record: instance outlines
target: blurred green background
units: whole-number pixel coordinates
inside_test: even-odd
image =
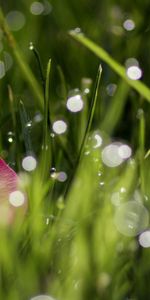
[[[68,31],[75,28],[79,28],[91,39],[103,48],[122,65],[126,65],[129,58],[135,58],[138,62],[143,73],[142,80],[149,87],[150,60],[149,56],[150,48],[150,5],[149,0],[138,0],[134,1],[124,0],[117,1],[109,0],[102,1],[98,0],[45,0],[38,2],[23,0],[19,1],[0,0],[0,4],[10,28],[22,54],[22,61],[28,64],[42,89],[39,67],[34,54],[29,48],[31,41],[39,53],[45,76],[48,59],[52,58],[52,66],[50,78],[50,114],[52,122],[58,119],[63,119],[69,124],[67,134],[59,138],[55,135],[52,161],[48,160],[47,166],[49,174],[47,181],[41,181],[41,168],[29,175],[29,183],[26,188],[29,199],[29,211],[22,227],[18,222],[6,230],[0,229],[2,235],[0,251],[0,277],[1,281],[0,298],[8,300],[29,300],[34,295],[43,293],[56,295],[56,299],[65,300],[81,300],[85,299],[102,300],[148,300],[150,291],[149,284],[149,249],[144,250],[138,245],[137,238],[127,238],[121,235],[115,228],[113,218],[115,209],[110,202],[111,195],[123,187],[126,191],[123,201],[130,200],[136,188],[148,210],[150,206],[149,167],[150,159],[144,160],[144,155],[149,149],[149,136],[150,132],[149,119],[150,108],[148,103],[134,90],[130,88],[104,63],[88,50],[75,41],[68,35]],[[22,70],[4,33],[0,29],[0,61],[5,62],[6,74],[0,74],[0,154],[17,172],[22,171],[21,160],[25,155],[31,153],[40,158],[43,135],[43,114],[35,90],[31,88],[27,77]],[[124,141],[131,146],[133,153],[133,160],[125,162],[122,166],[116,169],[107,168],[102,162],[99,149],[83,160],[76,175],[75,165],[86,125],[99,63],[103,69],[94,118],[91,130],[100,130],[104,141],[104,147],[111,141]],[[50,176],[50,167],[66,171],[68,176],[75,171],[75,184],[71,187],[69,196],[64,200],[65,183],[55,182]],[[85,110],[77,114],[71,114],[66,108],[66,102],[69,92],[79,89],[84,96]],[[89,92],[87,96],[82,92],[90,85]],[[132,25],[130,30],[126,26],[127,20]],[[15,112],[16,124],[13,118]],[[146,124],[145,129],[142,122]],[[145,146],[143,141],[145,136]]]

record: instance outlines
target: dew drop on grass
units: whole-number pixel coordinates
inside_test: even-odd
[[[137,66],[133,66],[135,65],[131,66],[127,68],[126,73],[129,79],[134,80],[139,80],[142,76],[142,70]]]
[[[111,97],[114,96],[115,93],[117,89],[117,85],[112,83],[111,83],[107,85],[106,90],[107,94]]]
[[[67,174],[64,172],[62,171],[58,173],[57,176],[57,180],[60,182],[65,182],[67,179]]]
[[[11,205],[15,207],[19,207],[23,205],[25,202],[25,198],[24,194],[20,191],[16,190],[18,191],[12,191],[14,192],[10,193],[9,197],[9,201]]]
[[[150,230],[148,230],[143,232],[142,232],[139,237],[139,243],[142,247],[147,248],[149,248],[150,246]]]
[[[111,197],[111,203],[115,206],[119,206],[121,203],[121,196],[119,192],[114,192]]]
[[[52,127],[54,132],[59,135],[65,133],[67,129],[67,124],[62,120],[58,120],[54,122]]]
[[[13,132],[9,131],[7,135],[7,139],[9,143],[13,143],[14,141],[15,136]]]
[[[29,50],[31,50],[31,52],[34,48],[34,46],[32,42],[30,42],[29,46]]]
[[[43,14],[46,15],[50,14],[53,8],[49,1],[45,0],[43,1],[44,5],[44,9]]]
[[[32,121],[30,121],[26,123],[26,127],[29,128],[33,127],[32,126]]]
[[[34,119],[33,119],[35,123],[40,123],[43,119],[43,115],[39,112],[37,112],[34,117]]]
[[[130,31],[131,31],[135,29],[135,24],[133,20],[132,19],[128,19],[124,21],[123,26],[125,30]]]
[[[12,31],[18,31],[23,28],[23,27],[25,24],[26,20],[24,14],[22,12],[15,10],[17,11],[11,11],[7,14],[6,19],[9,26]]]
[[[83,33],[81,29],[82,28],[77,27],[76,28],[69,31],[70,34],[75,35],[83,35]]]
[[[32,156],[26,156],[24,159],[23,157],[22,164],[23,169],[29,172],[35,170],[36,166],[37,166],[37,162],[35,158]]]
[[[132,150],[128,145],[119,143],[112,143],[104,148],[102,152],[102,160],[105,165],[109,167],[116,167],[120,165],[126,160],[130,158],[132,154]]]
[[[139,63],[137,59],[133,57],[126,59],[125,63],[125,67],[128,68],[132,66],[135,66],[139,67]]]
[[[74,113],[76,113],[82,110],[84,106],[84,103],[80,94],[79,94],[72,96],[68,98],[67,103],[66,105],[68,110]]]
[[[137,236],[139,233],[147,228],[149,221],[149,214],[146,208],[140,203],[136,201],[129,201],[120,205],[117,209],[115,214],[114,221],[116,227],[118,231],[124,235],[129,236]]]
[[[93,146],[94,149],[101,147],[101,146],[103,142],[102,138],[97,132],[93,137],[95,141],[95,144]]]
[[[43,3],[39,2],[40,1],[36,1],[32,3],[30,7],[30,12],[34,15],[41,15],[44,11],[44,7]]]
[[[132,149],[127,145],[121,145],[118,150],[118,152],[121,158],[123,159],[127,159],[131,157],[132,153]]]
[[[111,144],[107,146],[103,149],[102,154],[102,160],[105,165],[112,168],[115,167],[116,167],[122,164],[123,160],[123,159],[124,158],[120,157],[119,153],[118,149],[119,151],[119,146],[116,144]]]

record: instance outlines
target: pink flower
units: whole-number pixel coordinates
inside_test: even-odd
[[[20,211],[20,209],[25,212],[26,203],[24,194],[20,191],[19,190],[19,178],[15,171],[8,166],[3,159],[0,159],[0,225],[4,225],[11,224],[14,220],[18,211]],[[21,199],[19,201],[18,195],[21,195]]]

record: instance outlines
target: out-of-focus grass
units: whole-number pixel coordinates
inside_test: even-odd
[[[136,189],[142,194],[142,201],[149,211],[150,207],[149,202],[150,193],[149,180],[149,156],[144,159],[145,154],[149,147],[148,135],[149,131],[149,103],[140,98],[139,93],[149,100],[149,63],[147,55],[150,46],[148,21],[149,3],[138,1],[134,4],[127,1],[121,1],[118,7],[114,1],[99,2],[95,1],[51,1],[52,11],[48,16],[33,16],[30,12],[31,1],[16,1],[12,4],[2,1],[5,14],[10,10],[21,10],[26,17],[26,25],[20,32],[10,33],[2,16],[0,22],[2,33],[1,41],[5,50],[14,55],[16,59],[12,67],[1,80],[0,102],[1,106],[0,117],[1,130],[0,135],[0,147],[1,155],[18,173],[22,172],[21,161],[26,154],[35,155],[38,163],[36,170],[29,174],[23,173],[22,185],[28,200],[28,208],[24,217],[18,214],[13,224],[7,227],[0,226],[0,299],[15,300],[27,300],[36,295],[45,294],[50,295],[57,299],[73,300],[94,299],[110,300],[147,299],[150,292],[149,284],[149,250],[140,248],[137,238],[125,237],[118,232],[114,224],[114,217],[116,209],[111,202],[112,195],[124,188],[122,202],[131,200]],[[100,88],[96,102],[91,106],[97,67],[101,62],[85,48],[77,44],[68,36],[67,31],[75,27],[79,27],[112,55],[114,70],[125,79],[124,68],[119,66],[119,73],[117,61],[122,65],[127,58],[135,56],[139,60],[144,71],[144,84],[127,80],[127,84],[109,69],[109,65],[112,60],[106,56]],[[110,168],[104,165],[101,158],[101,150],[112,141],[126,140],[133,149],[133,158],[117,168]],[[77,88],[84,92],[83,83],[88,85],[85,77],[94,82],[88,94],[84,94],[84,111],[77,114],[71,114],[66,108],[66,98],[70,90]],[[28,49],[30,41],[38,48],[45,70],[50,56],[52,59],[52,66],[49,61],[47,68],[45,98],[42,94],[42,85],[37,63],[32,52]],[[60,118],[68,122],[68,132],[61,136],[52,136],[52,122]],[[121,25],[126,18],[133,18],[137,28],[132,32],[126,32]],[[63,169],[68,175],[68,181],[60,184],[50,168],[56,168],[56,173]],[[92,135],[99,130],[103,138],[102,148],[93,148]],[[107,94],[106,89],[109,83],[115,83],[118,89],[112,98]],[[7,39],[10,34],[14,36],[18,46],[11,48]],[[13,143],[8,142],[8,131],[14,134]],[[73,171],[76,170],[70,185],[68,184]],[[41,118],[39,122],[34,122],[37,115]],[[78,36],[82,43],[86,37]],[[138,94],[128,86],[134,86]],[[46,109],[40,113],[41,106]],[[31,126],[25,127],[30,120]],[[100,50],[96,48],[101,59]],[[86,40],[88,46],[92,43]],[[9,83],[9,95],[7,87]],[[2,61],[4,55],[2,50]],[[77,160],[79,164],[76,169]]]

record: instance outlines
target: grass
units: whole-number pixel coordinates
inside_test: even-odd
[[[150,207],[149,167],[150,163],[149,150],[149,108],[150,92],[148,84],[149,80],[149,62],[146,55],[150,45],[149,37],[142,40],[148,29],[147,19],[141,16],[147,15],[149,5],[146,1],[142,4],[137,1],[137,5],[128,2],[129,9],[122,0],[118,9],[119,18],[113,16],[116,8],[113,1],[102,3],[81,0],[80,5],[75,1],[64,0],[63,4],[56,1],[51,1],[53,9],[49,16],[32,16],[29,12],[31,1],[14,2],[14,9],[22,10],[29,21],[21,33],[10,31],[3,13],[0,10],[0,25],[2,32],[1,42],[5,45],[1,60],[3,60],[5,50],[14,56],[14,65],[1,80],[0,145],[1,156],[21,177],[21,188],[28,200],[28,207],[24,215],[19,211],[11,225],[0,227],[0,299],[15,300],[28,300],[37,295],[49,295],[55,299],[76,300],[92,299],[113,300],[139,300],[148,299],[150,291],[149,284],[149,250],[141,247],[138,240],[144,218],[135,226],[139,232],[132,236],[125,236],[118,231],[114,222],[117,209],[113,204],[112,195],[117,202],[118,194],[122,205],[135,198],[137,203],[142,203],[149,213]],[[103,151],[112,141],[126,143],[132,148],[132,159],[125,160],[119,167],[111,168],[105,165],[103,159]],[[127,78],[123,61],[134,55],[141,63],[145,75],[142,80],[134,81]],[[71,89],[76,94],[76,86],[81,94],[84,102],[84,110],[78,113],[71,113],[66,108],[66,100]],[[113,33],[114,25],[120,28],[128,10],[138,26],[133,32],[124,32],[119,35]],[[29,154],[37,159],[37,168],[31,172],[25,172],[22,167],[22,159]],[[67,124],[67,132],[60,136],[52,132],[53,121],[63,119]],[[80,25],[91,39],[71,31],[71,38],[66,32]],[[106,92],[106,87],[112,82],[118,87],[112,98]],[[68,178],[64,183],[58,180],[60,171],[67,172]],[[102,146],[96,147],[96,135],[102,137]],[[14,140],[9,143],[8,134],[11,130]],[[103,71],[99,66],[96,80],[97,65],[103,61]],[[35,46],[29,51],[28,47],[31,40]],[[5,4],[6,13],[13,8]]]

